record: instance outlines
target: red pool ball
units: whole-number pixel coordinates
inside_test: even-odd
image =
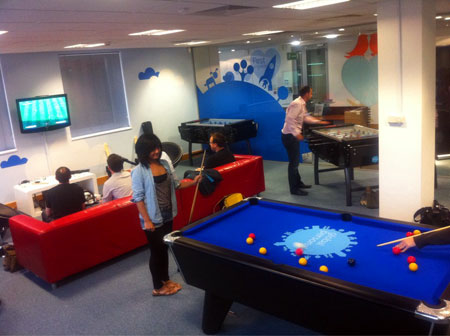
[[[410,263],[415,263],[416,262],[416,258],[414,256],[410,256],[407,258],[407,262]]]
[[[413,232],[407,232],[406,235],[406,237],[409,237],[414,235]]]
[[[397,255],[401,253],[401,249],[398,247],[393,247],[392,252],[396,255]]]
[[[255,234],[254,233],[250,233],[249,236],[250,237],[253,239],[255,239]]]
[[[297,248],[295,252],[297,256],[301,256],[303,253],[303,249],[299,248]]]

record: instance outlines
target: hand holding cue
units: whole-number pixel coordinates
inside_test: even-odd
[[[191,222],[192,217],[195,204],[198,190],[199,183],[197,183],[194,195],[193,202],[191,208],[188,224],[192,223]],[[200,172],[199,174],[201,175],[204,168],[204,162],[206,151],[205,149],[204,152],[201,165]]]
[[[406,237],[399,239],[395,240],[380,244],[377,245],[377,247],[379,247],[387,245],[398,242],[402,241],[409,238],[428,234],[432,232],[435,232],[450,228],[450,226],[446,226],[444,227],[435,229],[430,231],[424,232],[418,235],[415,235],[410,237]]]

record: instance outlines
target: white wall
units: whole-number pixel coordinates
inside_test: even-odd
[[[106,156],[104,150],[104,143],[108,144],[112,152],[117,153],[127,158],[133,158],[133,138],[139,135],[141,122],[152,121],[154,133],[163,141],[172,141],[181,145],[186,153],[188,143],[180,139],[178,128],[181,122],[199,118],[191,55],[186,48],[173,48],[171,49],[129,49],[121,51],[125,85],[132,129],[125,131],[78,140],[71,141],[68,129],[58,130],[34,134],[20,134],[15,99],[25,97],[63,93],[63,86],[59,68],[58,53],[8,54],[0,56],[4,75],[5,86],[17,148],[17,152],[0,155],[0,161],[6,161],[11,154],[27,158],[28,162],[23,165],[0,169],[0,203],[7,203],[15,200],[13,186],[26,179],[32,180],[42,176],[52,175],[57,168],[63,165],[73,169],[89,169],[98,176],[105,175]],[[148,66],[160,72],[159,77],[153,77],[149,80],[138,80],[138,73],[144,71]]]

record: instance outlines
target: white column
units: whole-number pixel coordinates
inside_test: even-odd
[[[411,221],[415,211],[421,207],[431,205],[434,195],[435,120],[435,71],[436,66],[435,29],[435,0],[384,0],[379,2],[378,11],[378,72],[379,94],[379,150],[380,217]]]

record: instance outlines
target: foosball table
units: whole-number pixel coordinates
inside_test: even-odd
[[[363,190],[365,187],[352,188],[351,182],[354,178],[354,173],[353,168],[363,166],[378,164],[378,130],[358,125],[330,125],[332,126],[319,127],[309,126],[305,131],[305,137],[311,150],[314,155],[314,174],[315,184],[319,185],[319,173],[343,169],[345,173],[346,195],[346,206],[352,206],[352,191],[356,191]],[[319,169],[319,158],[338,167],[335,168]]]
[[[206,119],[195,120],[182,123],[179,127],[179,130],[181,138],[189,143],[189,156],[190,164],[193,165],[192,154],[192,143],[208,144],[211,133],[216,132],[220,132],[225,136],[227,143],[231,144],[232,143],[244,140],[247,142],[248,150],[249,154],[252,154],[251,147],[249,139],[257,136],[257,124],[254,120],[238,119],[212,119],[204,118]]]

